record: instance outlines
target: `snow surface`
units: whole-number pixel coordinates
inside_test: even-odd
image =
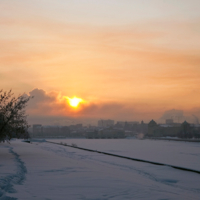
[[[106,152],[119,155],[124,156],[141,159],[172,165],[183,167],[200,171],[200,143],[192,142],[173,141],[159,140],[140,140],[131,138],[129,139],[71,139],[52,139],[54,140],[49,139],[46,141],[51,141],[59,143],[75,144],[80,147]]]
[[[200,174],[175,169],[165,166],[159,166],[146,163],[142,163],[124,159],[81,150],[45,142],[33,142],[30,144],[18,140],[10,142],[12,144],[0,143],[0,200],[23,200],[27,199],[56,200],[72,199],[89,200],[109,200],[114,199],[118,200],[129,199],[150,199],[154,200],[175,199],[200,199]],[[200,143],[194,143],[178,142],[170,141],[136,140],[132,139],[112,140],[67,139],[48,140],[50,141],[59,142],[70,144],[74,143],[81,147],[99,150],[116,154],[176,165],[200,170]]]

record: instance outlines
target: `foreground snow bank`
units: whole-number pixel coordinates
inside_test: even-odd
[[[189,172],[184,172],[167,167],[150,165],[145,163],[139,163],[122,159],[80,150],[53,144],[35,142],[30,144],[19,141],[14,141],[10,144],[0,144],[0,199],[18,199],[23,200],[42,199],[46,200],[83,199],[100,199],[104,200],[109,199],[193,199],[199,199],[200,193],[199,187],[200,183],[200,175]]]

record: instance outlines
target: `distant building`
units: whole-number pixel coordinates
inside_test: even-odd
[[[60,128],[62,133],[66,133],[68,135],[70,132],[70,130],[68,126],[63,126]]]
[[[100,130],[88,131],[86,134],[86,138],[93,139],[109,139],[114,138],[112,139],[117,138],[115,139],[120,138],[125,138],[125,132],[122,130],[115,129],[111,128],[105,128]]]
[[[152,119],[149,123],[148,126],[148,134],[147,135],[151,137],[156,135],[156,134],[158,127],[157,123]]]
[[[122,128],[120,129],[124,128],[125,124],[125,121],[117,121],[117,123],[115,125],[116,128]]]
[[[35,134],[42,133],[43,129],[42,131],[43,128],[41,124],[33,124],[32,128],[33,126],[33,134]]]
[[[145,136],[147,133],[148,129],[148,125],[146,124],[142,121],[141,124],[137,121],[117,121],[117,122],[114,126],[114,128],[120,130],[124,130],[126,134],[127,137],[131,136],[135,136],[135,135],[143,133]]]
[[[117,127],[121,127],[130,126],[128,127],[132,126],[137,125],[140,123],[137,121],[116,121],[118,122],[114,125]]]
[[[55,137],[60,135],[60,127],[58,126],[44,126],[43,128],[43,132],[42,136],[44,137],[48,137],[46,138],[51,137]]]
[[[129,125],[138,125],[140,123],[137,121],[127,121],[126,123]]]
[[[166,119],[166,124],[173,124],[174,123],[173,119]]]
[[[74,125],[71,125],[69,126],[70,130],[75,131],[79,130],[83,128],[82,124],[78,124]]]
[[[148,130],[148,124],[144,123],[144,122],[142,119],[140,126],[139,133],[141,133],[145,135],[147,134]]]
[[[192,126],[187,122],[185,121],[181,124],[176,124],[178,123],[172,124],[159,125],[153,120],[151,120],[148,125],[148,132],[147,136],[152,137],[164,137],[169,136],[174,137],[185,138],[189,138],[196,137],[196,138],[200,136],[198,129],[196,127]]]
[[[107,119],[109,120],[99,120],[98,122],[98,126],[103,128],[112,127],[114,126],[114,120]]]
[[[70,132],[69,127],[65,126],[43,126],[40,124],[35,124],[32,126],[32,130],[30,129],[29,128],[29,133],[32,138],[50,138],[65,137],[69,136]]]

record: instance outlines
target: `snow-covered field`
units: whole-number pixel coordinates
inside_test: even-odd
[[[174,169],[170,167],[137,162],[129,160],[81,150],[45,142],[33,142],[30,144],[18,140],[10,142],[12,144],[0,143],[0,200],[4,199],[9,200],[15,199],[24,200],[35,199],[48,200],[67,199],[96,200],[117,199],[121,200],[126,199],[150,199],[154,200],[159,199],[200,199],[200,174]],[[199,170],[200,170],[200,144],[196,143],[169,141],[137,140],[135,139],[99,140],[81,139],[58,139],[50,140],[47,141],[62,142],[71,145],[72,143],[81,147],[137,158]]]
[[[178,141],[173,141],[151,140],[140,140],[131,138],[129,139],[52,139],[54,140],[49,139],[46,141],[51,141],[59,143],[75,144],[79,147],[81,147],[101,151],[108,152],[114,154],[130,157],[142,159],[156,162],[188,168],[200,171],[200,143],[194,143]]]

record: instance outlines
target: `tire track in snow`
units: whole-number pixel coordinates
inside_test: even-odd
[[[16,193],[16,190],[14,189],[14,185],[20,185],[24,182],[27,171],[26,167],[24,163],[20,158],[20,157],[17,153],[13,151],[13,147],[6,147],[9,148],[9,153],[11,153],[14,157],[14,158],[17,168],[16,172],[8,175],[4,177],[0,178],[0,200],[5,200],[3,199],[10,200],[17,200],[17,198],[14,198],[6,196],[6,193]]]

